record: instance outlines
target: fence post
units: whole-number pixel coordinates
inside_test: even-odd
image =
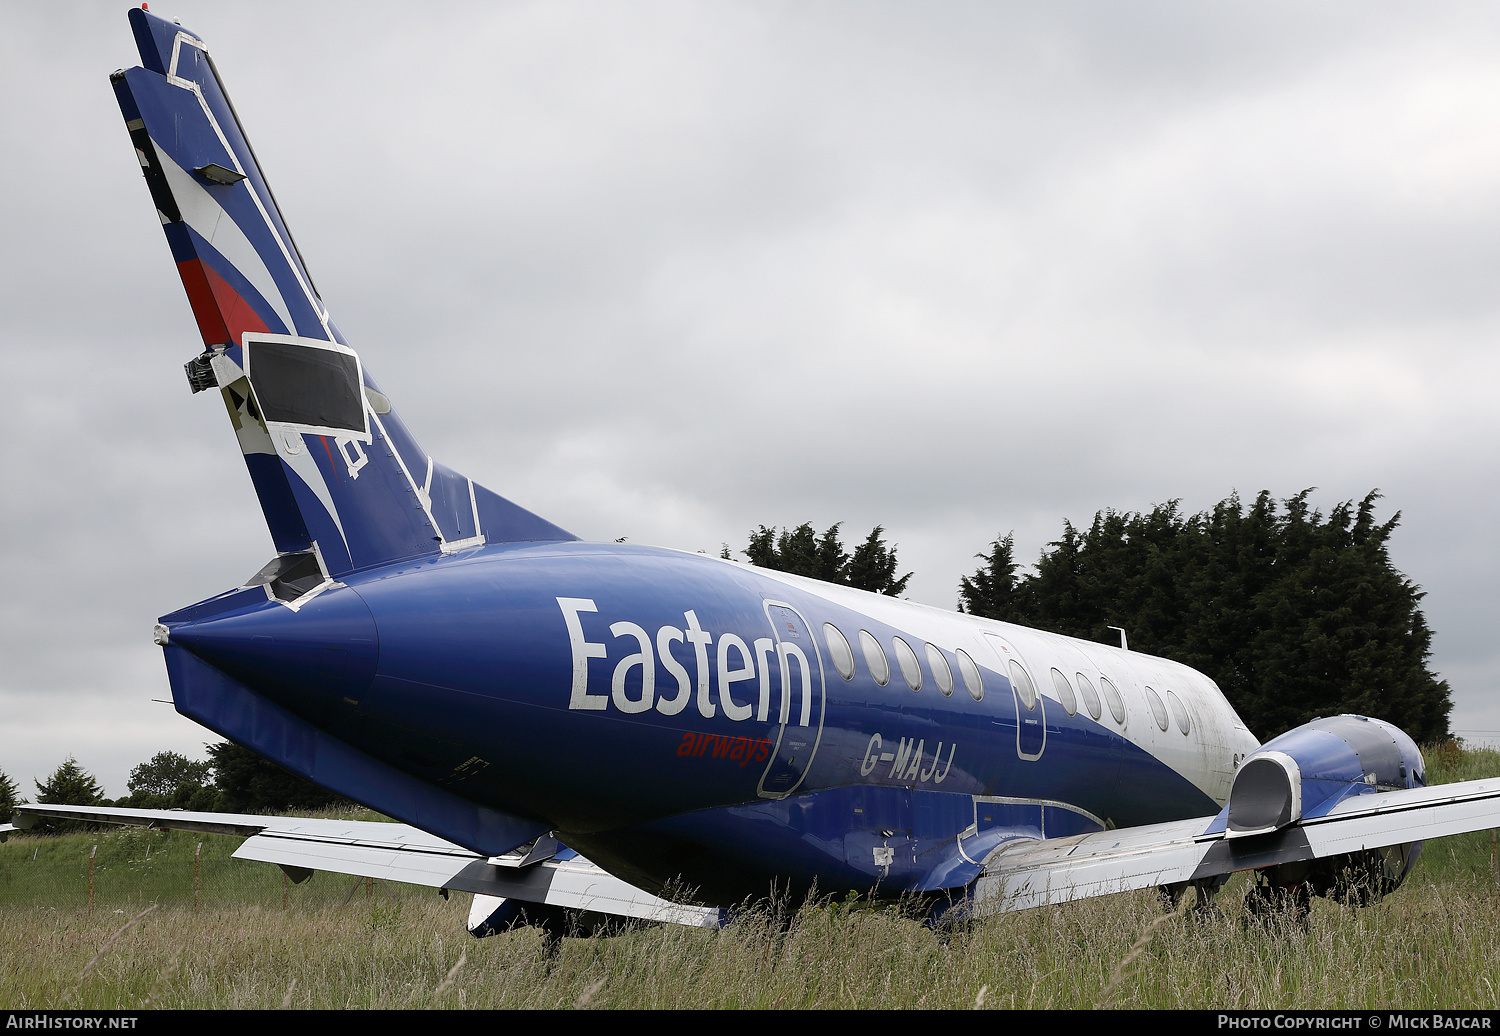
[[[92,848],[88,860],[88,900],[89,910],[92,911],[94,907],[94,878],[95,858],[98,847],[96,843]]]
[[[200,880],[200,867],[202,843],[201,841],[197,843],[194,858],[194,881],[193,885],[194,897],[194,913],[198,912],[199,906]]]

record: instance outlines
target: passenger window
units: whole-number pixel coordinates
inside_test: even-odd
[[[922,678],[920,666],[915,652],[906,641],[899,637],[895,637],[892,642],[902,674],[909,688],[915,692],[920,691],[922,684]]]
[[[1124,702],[1120,694],[1113,684],[1106,677],[1100,676],[1100,684],[1105,698],[1116,723],[1123,726],[1126,719],[1126,712]]]
[[[1184,705],[1172,691],[1168,690],[1166,694],[1168,703],[1179,730],[1182,734],[1187,735],[1192,727],[1190,717]]]
[[[1090,680],[1083,673],[1077,673],[1076,677],[1088,712],[1094,720],[1100,720],[1102,712],[1101,702]]]
[[[1036,703],[1036,692],[1028,673],[1016,660],[1012,659],[1009,664],[1012,681],[1019,696],[1028,711],[1034,710]]]
[[[954,680],[950,666],[942,652],[931,643],[926,643],[926,652],[928,663],[938,688],[944,696],[951,696],[954,686]]]
[[[959,669],[967,691],[976,702],[981,701],[984,693],[981,673],[977,665],[964,649],[959,649],[955,652],[959,662]]]
[[[1146,697],[1156,723],[1160,730],[1164,732],[1168,729],[1169,724],[1166,709],[1161,699],[1151,686],[1146,685],[1144,689]]]
[[[1054,668],[1051,673],[1055,691],[1068,716],[1074,715],[1077,710],[1076,699],[1071,685],[1063,673]]]
[[[838,628],[831,623],[824,623],[825,640],[833,663],[840,676],[846,680],[852,679],[855,667],[852,651],[846,639]]]
[[[890,674],[888,661],[877,639],[867,631],[862,629],[858,635],[868,668],[876,683],[880,686],[885,686],[889,683]]]

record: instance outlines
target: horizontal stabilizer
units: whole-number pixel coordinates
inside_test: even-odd
[[[622,880],[574,853],[568,859],[552,858],[521,868],[505,857],[489,858],[449,853],[434,847],[409,847],[365,839],[338,839],[269,830],[247,840],[234,855],[239,858],[275,863],[283,867],[346,873],[602,914],[696,926],[717,926],[718,909],[670,903]]]
[[[16,826],[5,825],[5,831],[33,827],[46,817],[177,830],[247,836],[233,857],[276,864],[293,875],[325,871],[471,893],[634,919],[714,927],[723,921],[720,910],[668,902],[617,878],[548,838],[545,852],[538,854],[530,844],[503,856],[486,858],[412,826],[398,823],[108,807],[29,805],[16,807]]]
[[[45,818],[146,827],[165,830],[182,830],[247,837],[288,818],[268,815],[224,814],[178,810],[163,810],[67,805],[24,804],[15,808],[15,826],[22,831],[34,828]]]

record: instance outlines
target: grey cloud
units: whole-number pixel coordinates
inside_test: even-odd
[[[920,601],[951,608],[958,579],[997,533],[1016,530],[1019,558],[1031,559],[1071,520],[1176,498],[1195,511],[1237,490],[1287,495],[1316,484],[1322,507],[1378,487],[1404,516],[1395,562],[1427,589],[1439,667],[1454,680],[1458,728],[1496,729],[1492,640],[1494,408],[1495,112],[1500,85],[1490,66],[1500,20],[1485,8],[1350,4],[847,4],[451,5],[214,5],[184,0],[171,12],[208,39],[325,299],[426,448],[451,465],[580,534],[716,551],[760,522],[888,527]],[[6,139],[0,325],[6,585],[0,701],[13,736],[0,764],[12,777],[47,773],[71,750],[119,795],[130,766],[162,748],[193,752],[206,736],[148,699],[167,695],[148,629],[155,616],[238,583],[272,549],[216,400],[189,396],[179,370],[198,342],[104,77],[136,59],[120,7],[82,4],[8,11]]]

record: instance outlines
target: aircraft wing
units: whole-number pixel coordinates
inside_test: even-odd
[[[398,823],[124,808],[27,804],[15,807],[15,822],[0,829],[0,836],[34,826],[44,817],[242,836],[247,838],[232,855],[236,858],[278,864],[297,882],[317,871],[326,871],[472,893],[495,898],[653,921],[667,921],[694,926],[718,926],[721,911],[666,901],[617,878],[547,836],[503,856],[487,858],[414,827]]]
[[[1326,813],[1267,833],[1238,837],[1211,829],[1215,816],[1056,839],[1015,841],[1004,844],[988,857],[976,890],[976,904],[980,910],[1013,910],[1125,891],[1206,880],[1243,870],[1328,858],[1500,826],[1500,779],[1487,779],[1349,797]]]
[[[980,912],[1022,909],[1119,892],[1211,880],[1238,871],[1329,858],[1500,826],[1500,778],[1355,796],[1324,813],[1262,834],[1233,835],[1207,817],[1062,838],[1008,841],[987,857],[975,889],[975,906]],[[49,817],[245,836],[234,857],[278,864],[298,881],[318,869],[472,893],[476,896],[694,926],[716,926],[723,922],[720,910],[668,902],[617,878],[548,837],[503,856],[486,858],[407,824],[101,807],[25,805],[16,807],[15,825],[0,826],[0,837]]]

